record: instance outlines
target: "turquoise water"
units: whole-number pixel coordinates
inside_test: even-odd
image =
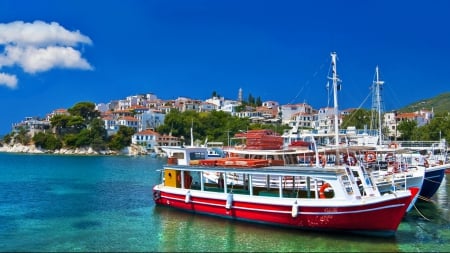
[[[448,174],[432,203],[420,202],[414,210],[407,214],[394,238],[379,238],[351,235],[281,229],[262,225],[239,222],[181,212],[164,207],[155,207],[151,195],[151,187],[160,181],[160,174],[156,171],[162,167],[162,160],[150,157],[78,156],[28,155],[0,153],[0,251],[84,252],[89,251],[162,251],[166,252],[233,251],[247,252],[252,251],[277,252],[310,251],[323,252],[339,251],[352,252],[450,252],[450,217],[448,196],[450,191]]]

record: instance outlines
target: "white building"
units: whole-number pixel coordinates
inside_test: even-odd
[[[140,115],[139,130],[140,131],[142,131],[146,129],[155,129],[160,126],[164,124],[165,117],[166,115],[165,114],[158,111],[148,110]]]
[[[158,145],[158,141],[160,134],[151,130],[147,129],[136,133],[132,136],[132,144],[134,144],[142,146],[149,150],[155,151],[155,147],[159,146]]]
[[[309,114],[313,113],[313,108],[309,105],[305,103],[300,103],[302,104],[292,104],[282,105],[281,107],[281,111],[282,123],[285,124],[289,124],[295,114],[302,113]]]

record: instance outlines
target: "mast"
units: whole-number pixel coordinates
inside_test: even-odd
[[[190,143],[191,147],[194,147],[194,142],[193,138],[194,140],[193,131],[193,120],[192,118],[190,131],[191,139],[191,145]]]
[[[381,105],[382,103],[381,96],[381,92],[382,86],[384,83],[384,81],[379,80],[379,71],[378,66],[376,66],[375,73],[375,82],[374,80],[373,85],[372,110],[372,114],[374,110],[378,113],[377,118],[378,116],[378,145],[382,144],[383,135],[382,137],[382,120],[381,122],[382,116],[382,109]],[[373,122],[373,125],[375,125],[375,122]]]
[[[334,109],[334,124],[335,140],[335,144],[337,148],[339,144],[339,134],[338,115],[339,113],[338,108],[338,104],[337,91],[341,89],[338,86],[338,82],[340,81],[337,75],[336,60],[337,54],[334,52],[331,53],[332,61],[332,78],[331,76],[333,88]]]

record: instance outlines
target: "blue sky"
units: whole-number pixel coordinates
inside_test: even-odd
[[[164,100],[183,96],[199,99],[208,99],[214,91],[225,98],[236,99],[239,87],[243,89],[245,99],[250,94],[263,100],[275,100],[282,104],[307,102],[317,109],[329,105],[326,85],[330,64],[330,53],[336,51],[338,56],[337,70],[342,82],[342,89],[338,94],[340,108],[370,107],[370,86],[374,79],[375,66],[379,65],[381,78],[385,82],[382,94],[386,111],[399,108],[419,100],[432,97],[449,91],[450,79],[450,0],[425,1],[392,1],[388,0],[368,1],[334,1],[316,0],[312,1],[178,0],[114,0],[102,1],[72,0],[56,1],[1,0],[0,8],[0,135],[10,131],[12,123],[21,121],[26,116],[43,116],[55,109],[68,108],[81,101],[104,103],[136,94],[153,93]]]

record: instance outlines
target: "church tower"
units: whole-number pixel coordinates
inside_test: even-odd
[[[242,92],[242,88],[239,88],[238,95],[238,102],[242,103],[243,99]]]

